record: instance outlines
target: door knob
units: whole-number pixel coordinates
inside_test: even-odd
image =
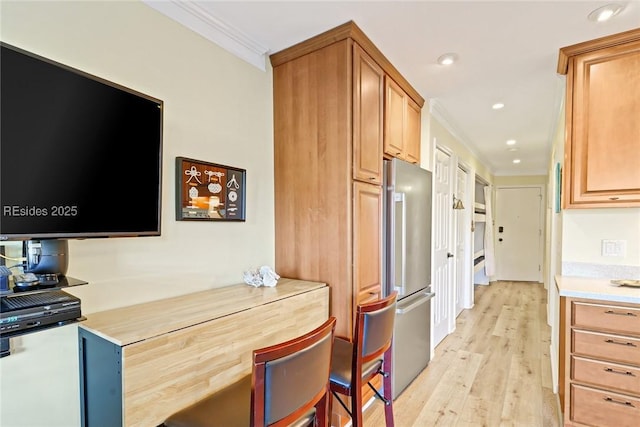
[[[447,253],[447,258],[450,258],[454,256],[452,253]]]

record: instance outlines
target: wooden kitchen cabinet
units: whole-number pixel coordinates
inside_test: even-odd
[[[354,264],[353,281],[358,287],[356,299],[358,304],[374,301],[382,297],[381,279],[382,265],[382,255],[379,249],[383,231],[382,216],[382,187],[363,183],[354,182],[353,222],[354,228]]]
[[[421,107],[410,98],[407,98],[406,121],[406,136],[407,136],[405,145],[406,151],[406,160],[411,163],[419,164],[421,156]]]
[[[385,78],[390,76],[419,109],[425,102],[358,27],[351,21],[270,56],[273,68],[274,98],[275,230],[275,267],[279,274],[306,280],[320,280],[331,287],[331,314],[337,318],[336,334],[347,337],[353,334],[355,308],[358,303],[382,295],[382,170],[383,154]]]
[[[560,49],[558,72],[566,75],[566,126],[565,157],[563,175],[563,207],[568,208],[620,207],[640,207],[640,125],[640,54],[640,28],[626,32],[567,47]]]
[[[385,122],[384,145],[384,153],[390,157],[394,157],[402,159],[411,163],[419,163],[420,159],[420,139],[421,117],[421,107],[411,99],[407,93],[392,79],[388,75],[385,79]]]
[[[640,307],[636,304],[604,301],[588,299],[561,297],[560,339],[560,391],[563,408],[565,426],[587,426],[614,427],[635,425],[640,416]]]
[[[359,45],[353,44],[353,90],[354,94],[353,101],[353,179],[380,185],[382,184],[383,173],[382,169],[383,161],[382,147],[383,135],[383,94],[384,72],[366,52]]]

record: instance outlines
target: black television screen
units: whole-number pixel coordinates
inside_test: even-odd
[[[2,42],[0,64],[0,240],[18,240],[60,238],[76,238],[160,235],[162,156],[162,128],[163,106],[162,101],[6,44]]]

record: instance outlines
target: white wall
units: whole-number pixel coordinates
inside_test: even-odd
[[[70,265],[68,275],[85,280],[91,284],[68,289],[82,298],[83,314],[189,292],[241,282],[243,270],[274,263],[272,80],[270,65],[264,73],[140,2],[32,2],[3,0],[0,4],[0,37],[2,41],[164,100],[164,138],[162,236],[155,237],[70,241]],[[4,427],[71,427],[79,425],[79,399],[76,325],[71,325],[11,339],[12,354],[0,360],[0,425]],[[247,169],[246,223],[211,222],[179,222],[175,220],[174,162],[177,155]]]
[[[545,259],[544,266],[545,284],[547,288],[547,323],[551,326],[550,343],[550,361],[552,377],[552,388],[554,393],[558,393],[559,364],[559,329],[560,325],[559,318],[560,303],[559,294],[555,282],[555,276],[561,272],[562,250],[562,215],[558,198],[561,185],[555,168],[562,166],[564,154],[564,133],[565,119],[564,108],[561,108],[553,137],[552,148],[548,169],[547,193]]]
[[[609,208],[607,209],[581,209],[565,210],[563,216],[563,263],[573,262],[608,265],[623,265],[640,267],[640,208]],[[602,256],[601,249],[601,244],[605,240],[626,240],[626,255],[621,257]]]

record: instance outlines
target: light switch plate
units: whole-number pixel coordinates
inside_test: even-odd
[[[602,240],[601,252],[602,256],[613,257],[624,257],[626,254],[626,240]]]

